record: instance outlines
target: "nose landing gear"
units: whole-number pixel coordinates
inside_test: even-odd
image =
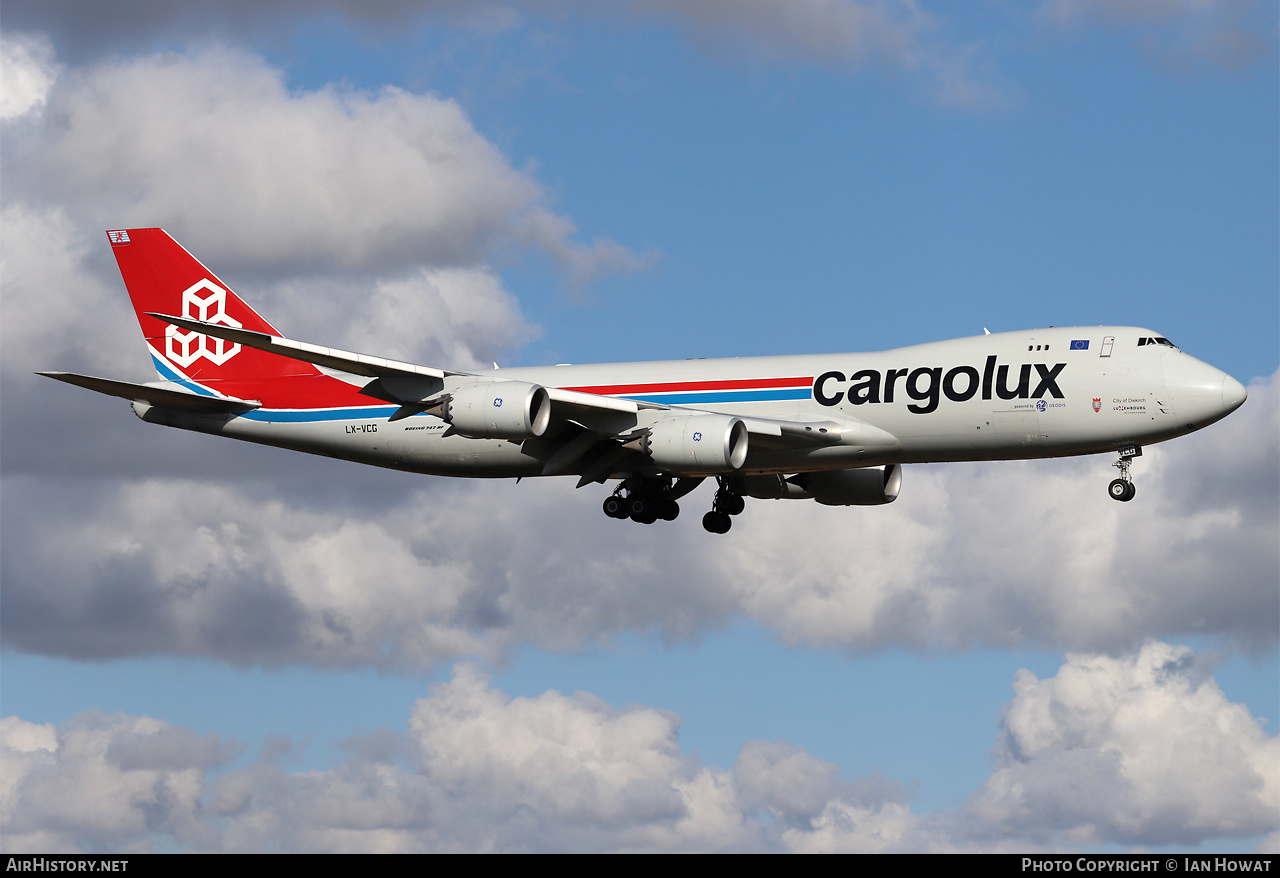
[[[1108,487],[1109,496],[1113,499],[1124,502],[1131,501],[1136,494],[1136,487],[1133,482],[1130,473],[1130,466],[1133,458],[1141,455],[1141,448],[1137,446],[1127,446],[1119,450],[1119,459],[1112,465],[1120,470],[1120,477],[1111,481]]]

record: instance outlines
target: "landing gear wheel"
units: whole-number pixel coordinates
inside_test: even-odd
[[[1119,501],[1126,502],[1132,499],[1136,493],[1136,489],[1133,484],[1122,479],[1115,479],[1110,484],[1108,490],[1109,495],[1114,499]]]
[[[670,521],[674,520],[678,517],[680,510],[679,504],[675,501],[668,498],[664,498],[659,502],[658,509],[658,517],[666,521]]]
[[[733,492],[723,491],[717,495],[717,506],[719,510],[731,516],[741,514],[745,508],[745,500],[741,495]]]
[[[732,522],[729,516],[722,512],[711,511],[705,514],[703,518],[703,526],[705,530],[712,533],[723,534],[728,532],[731,528]]]
[[[628,517],[628,513],[623,500],[620,496],[614,495],[606,498],[603,504],[603,510],[607,517],[617,519],[624,519]]]

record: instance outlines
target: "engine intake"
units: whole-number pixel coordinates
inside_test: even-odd
[[[671,473],[693,475],[706,475],[731,472],[740,468],[745,461],[748,449],[748,429],[741,419],[727,415],[704,414],[664,419],[653,426],[643,441],[642,450],[649,455],[658,466]]]
[[[543,386],[516,381],[497,381],[467,384],[453,391],[441,407],[440,417],[464,435],[474,438],[492,438],[520,440],[542,436],[550,422],[551,404],[548,392]]]

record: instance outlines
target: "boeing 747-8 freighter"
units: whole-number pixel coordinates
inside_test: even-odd
[[[998,333],[868,353],[575,365],[466,372],[408,363],[294,341],[284,337],[160,228],[107,232],[160,380],[139,384],[60,372],[40,374],[127,400],[143,421],[420,473],[489,478],[576,475],[579,487],[620,480],[603,507],[610,517],[646,523],[677,518],[680,499],[710,476],[718,486],[702,525],[710,532],[725,533],[747,498],[807,499],[828,505],[874,505],[892,502],[899,493],[904,463],[1053,457],[1114,452],[1119,475],[1107,487],[1112,498],[1126,502],[1136,495],[1129,464],[1144,446],[1199,430],[1237,409],[1247,398],[1241,382],[1183,352],[1155,330],[1121,326],[1058,328]]]

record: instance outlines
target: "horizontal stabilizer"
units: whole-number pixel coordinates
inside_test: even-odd
[[[399,376],[442,379],[449,375],[469,375],[470,373],[450,371],[304,343],[265,333],[152,312],[146,312],[150,316],[185,329],[289,358],[372,378],[389,378]]]
[[[38,374],[104,394],[134,401],[144,401],[161,406],[202,413],[238,414],[260,408],[261,402],[223,397],[206,396],[172,389],[63,372],[36,372]]]

